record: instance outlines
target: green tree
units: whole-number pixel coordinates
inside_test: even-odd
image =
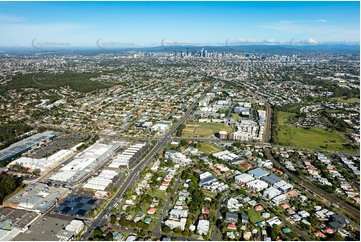
[[[168,234],[169,233],[172,231],[170,227],[165,225],[162,227],[162,230],[163,232]]]
[[[112,224],[116,224],[118,222],[117,219],[116,215],[112,214],[110,217],[110,223]]]

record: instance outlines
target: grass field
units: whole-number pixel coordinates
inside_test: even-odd
[[[253,224],[261,221],[264,220],[261,216],[261,212],[257,211],[254,209],[249,209],[248,212],[247,211],[250,220]]]
[[[182,138],[183,137],[205,137],[203,138],[211,137],[215,134],[222,130],[224,130],[228,132],[228,133],[232,132],[232,128],[229,126],[223,124],[213,123],[212,123],[189,122],[186,126],[183,130]]]
[[[310,128],[296,127],[288,123],[288,118],[296,114],[291,113],[280,112],[277,115],[277,120],[279,129],[277,135],[277,139],[280,144],[296,147],[313,149],[320,150],[345,151],[354,152],[357,150],[348,148],[342,145],[346,143],[346,140],[341,134],[336,131],[329,131],[319,128]]]
[[[221,151],[221,149],[217,146],[210,143],[205,142],[201,142],[200,144],[199,142],[199,150],[206,154],[211,154]]]
[[[210,191],[204,190],[203,190],[203,195],[204,193],[205,197],[208,197],[214,199],[217,195],[218,194]]]
[[[231,118],[237,120],[241,120],[242,119],[240,115],[235,113],[232,113],[231,116]]]
[[[350,99],[342,100],[341,101],[341,102],[350,103],[360,103],[360,99],[358,98],[348,98]]]

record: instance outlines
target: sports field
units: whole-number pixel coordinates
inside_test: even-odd
[[[198,149],[202,152],[206,154],[211,154],[221,151],[221,149],[217,146],[207,142],[201,142],[200,144],[199,142],[199,146]]]
[[[227,131],[228,133],[232,132],[232,128],[230,126],[222,124],[216,123],[207,123],[195,122],[191,122],[186,124],[186,126],[183,130],[182,138],[183,137],[190,137],[207,138],[211,138],[217,133],[222,130]]]
[[[277,117],[278,126],[277,139],[278,143],[289,146],[301,148],[308,148],[317,150],[321,150],[342,151],[356,152],[357,150],[343,146],[348,142],[341,134],[336,131],[328,131],[324,129],[318,128],[310,128],[296,127],[288,122],[288,118],[296,114],[285,112],[278,112]]]

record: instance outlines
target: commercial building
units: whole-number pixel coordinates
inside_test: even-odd
[[[65,161],[66,160],[72,157],[75,153],[74,151],[68,150],[61,150],[46,158],[38,159],[26,157],[21,157],[13,161],[6,166],[10,168],[14,165],[19,165],[31,171],[31,170],[40,169],[42,172],[50,168],[55,165]]]
[[[256,191],[258,192],[263,190],[267,188],[268,186],[269,185],[265,182],[258,179],[251,181],[246,184],[247,188],[251,190]]]
[[[266,189],[263,192],[263,196],[267,199],[271,199],[277,196],[282,194],[283,193],[279,190],[273,187],[270,187]]]
[[[60,135],[60,133],[56,133],[52,131],[45,131],[45,132],[33,135],[32,136],[15,143],[4,149],[0,151],[0,161],[6,161],[10,160],[23,153],[39,145],[40,143],[49,141]]]
[[[36,220],[40,217],[39,213],[28,211],[16,209],[6,207],[0,208],[0,241],[10,241],[18,235],[28,230],[29,226]]]
[[[268,175],[269,173],[269,172],[261,168],[258,168],[248,171],[248,175],[249,174],[258,179],[260,179],[260,178]]]
[[[278,205],[286,201],[288,200],[286,199],[288,199],[286,195],[282,194],[282,195],[277,196],[273,198],[272,197],[272,202],[276,205]]]
[[[236,183],[242,185],[246,185],[247,183],[252,181],[256,179],[251,175],[244,173],[243,174],[237,175],[235,178]]]
[[[3,205],[6,207],[10,207],[14,208],[21,209],[43,213],[49,210],[60,198],[64,197],[69,190],[61,187],[55,188],[57,187],[51,187],[45,184],[41,183],[33,183],[28,186],[23,190],[15,194],[5,201],[4,201]]]
[[[273,174],[268,175],[270,176],[265,176],[261,177],[261,180],[266,182],[271,186],[280,181],[281,179],[281,178]]]
[[[62,240],[64,241],[69,240],[74,237],[75,233],[71,231],[64,229],[71,223],[71,219],[62,219],[48,216],[44,216],[42,220],[41,220],[29,231],[20,235],[15,239],[18,241],[57,241]]]
[[[129,168],[129,167],[136,159],[138,157],[144,153],[146,149],[146,143],[138,143],[136,144],[131,146],[125,150],[120,154],[115,157],[115,158],[109,166],[109,168],[117,168],[124,167]]]
[[[103,170],[99,175],[95,177],[90,179],[84,186],[84,188],[87,188],[100,191],[105,191],[108,186],[112,183],[113,179],[118,173],[114,171],[110,170]]]
[[[281,193],[285,193],[293,189],[293,185],[283,180],[280,180],[280,181],[274,184],[273,186],[281,191],[283,192]]]
[[[114,150],[118,148],[119,144],[110,145],[106,144],[96,143],[91,146],[78,155],[76,155],[72,161],[60,169],[59,172],[49,178],[51,180],[71,184],[75,184],[79,182],[83,178],[87,175],[108,158],[114,151]]]

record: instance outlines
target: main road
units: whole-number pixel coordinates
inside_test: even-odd
[[[80,238],[87,240],[91,237],[91,232],[98,226],[106,224],[106,219],[105,215],[109,214],[114,206],[123,195],[127,189],[133,187],[139,178],[139,172],[149,165],[153,157],[158,153],[159,153],[166,143],[172,138],[173,134],[179,126],[185,123],[189,117],[191,113],[199,101],[205,96],[209,89],[207,89],[202,95],[189,106],[185,114],[182,119],[167,132],[163,137],[159,138],[158,142],[152,149],[136,166],[129,170],[129,174],[126,180],[116,193],[105,206],[103,210],[91,221],[86,230]]]

